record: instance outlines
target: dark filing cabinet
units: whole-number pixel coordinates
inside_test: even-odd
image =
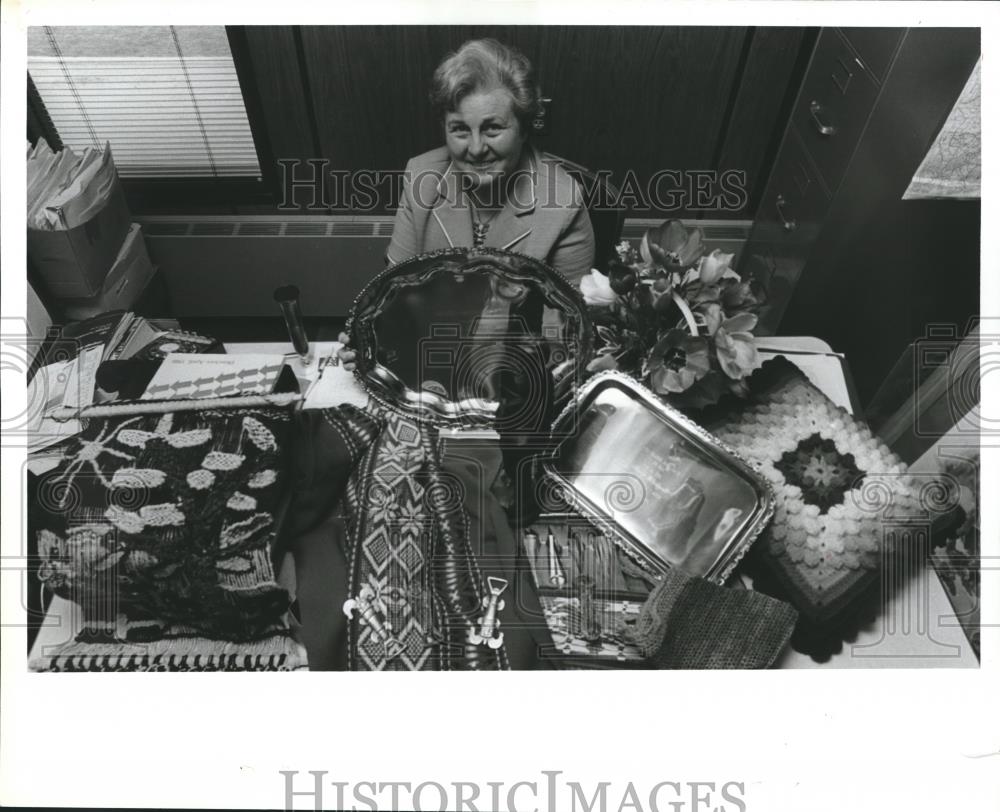
[[[769,290],[769,305],[761,316],[759,334],[802,334],[822,337],[848,356],[864,403],[902,349],[921,334],[926,322],[947,320],[978,308],[978,204],[953,201],[902,201],[903,194],[970,75],[980,53],[979,29],[828,28],[820,30],[744,252],[744,272],[754,274]],[[947,235],[930,233],[942,216],[963,221],[974,244],[969,253],[974,267],[946,269],[933,256],[946,249]]]

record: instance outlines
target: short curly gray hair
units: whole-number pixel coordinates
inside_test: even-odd
[[[465,96],[478,91],[487,91],[500,87],[506,89],[513,97],[513,109],[524,134],[530,132],[531,121],[537,116],[540,106],[540,91],[531,62],[521,52],[494,39],[479,39],[465,42],[458,50],[448,55],[434,71],[431,101],[437,113],[443,118],[447,113],[455,111]]]

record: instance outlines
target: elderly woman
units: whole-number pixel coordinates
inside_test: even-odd
[[[539,95],[529,61],[518,52],[492,40],[470,41],[444,60],[435,73],[433,99],[440,112],[446,145],[410,160],[386,261],[393,265],[425,252],[452,247],[487,247],[512,250],[547,262],[575,282],[590,270],[594,256],[594,235],[578,184],[556,162],[548,160],[528,143],[529,123],[539,109]],[[509,583],[506,605],[497,615],[504,632],[504,662],[516,669],[545,667],[547,661],[538,654],[553,646],[529,572],[519,565],[518,541],[495,494],[503,486],[502,464],[512,473],[531,449],[517,450],[516,430],[499,445],[452,449],[447,445],[441,463],[446,475],[460,481],[469,546],[485,584]],[[346,596],[340,574],[347,572],[344,544],[324,544],[326,537],[344,538],[335,516],[307,531],[297,544],[296,563],[304,636],[312,668],[344,668],[346,623],[337,609]],[[319,515],[331,499],[330,477],[313,473],[301,480],[296,515]],[[501,407],[515,412],[522,406],[516,385],[501,393]],[[309,430],[302,446],[325,460],[322,435]],[[521,311],[530,330],[541,324],[541,307],[535,312],[528,297]],[[348,369],[353,365],[354,353],[345,347],[339,354]],[[548,400],[547,385],[526,387]]]
[[[590,270],[594,261],[594,233],[579,185],[556,160],[537,151],[529,141],[530,123],[540,109],[540,93],[530,61],[517,50],[491,39],[469,41],[444,59],[434,73],[431,99],[440,116],[446,144],[409,160],[404,175],[404,186],[386,259],[391,266],[421,253],[452,247],[489,247],[515,251],[547,262],[576,285]],[[340,358],[350,365],[354,352],[344,348]],[[524,312],[530,323],[541,317]],[[346,344],[349,338],[341,333],[340,340]]]
[[[529,60],[514,49],[489,39],[469,41],[441,63],[434,74],[432,100],[440,115],[446,144],[412,159],[406,164],[405,183],[386,259],[393,265],[419,253],[450,247],[488,247],[513,250],[547,262],[575,283],[593,267],[594,235],[577,183],[562,167],[540,153],[529,143],[530,123],[540,109],[539,91]]]

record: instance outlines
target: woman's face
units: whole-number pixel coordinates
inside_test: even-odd
[[[446,144],[456,168],[471,180],[473,189],[486,187],[502,175],[517,169],[526,138],[513,111],[513,99],[506,89],[495,89],[487,92],[475,92],[463,98],[456,110],[445,115]]]

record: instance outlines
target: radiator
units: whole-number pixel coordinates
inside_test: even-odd
[[[384,268],[384,256],[392,230],[392,217],[322,216],[288,217],[269,216],[190,217],[152,216],[137,218],[143,229],[151,259],[160,269],[166,283],[174,316],[187,318],[228,316],[239,317],[275,316],[277,312],[272,296],[275,287],[291,283],[300,287],[303,313],[307,316],[346,316],[359,289]],[[748,235],[750,221],[699,221],[710,247],[737,253]],[[627,220],[623,236],[636,241],[655,220]]]

